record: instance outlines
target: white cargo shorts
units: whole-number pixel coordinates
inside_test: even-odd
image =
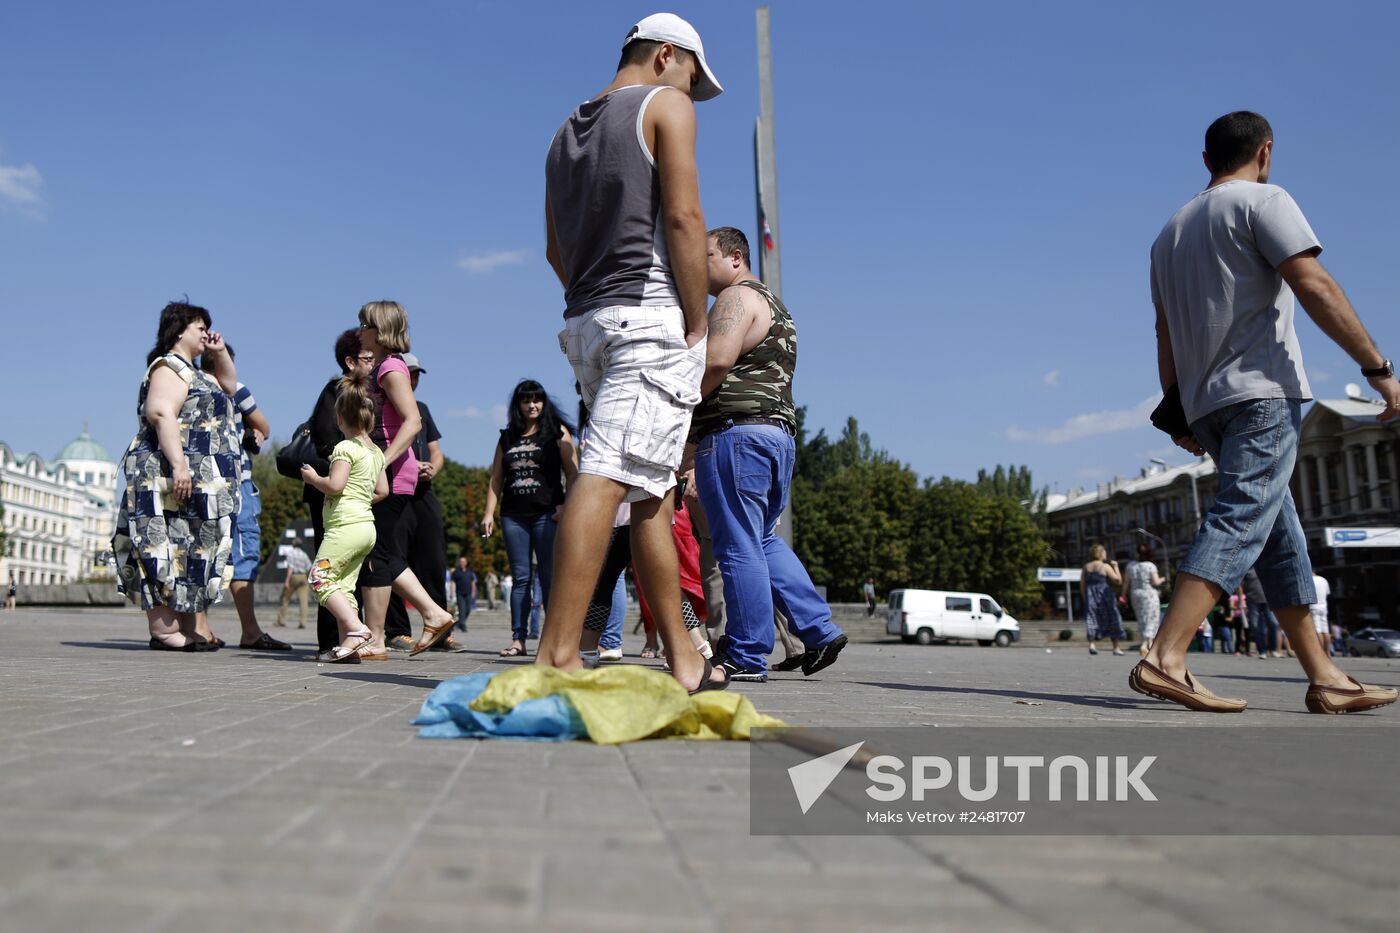
[[[705,369],[706,340],[686,348],[683,314],[678,306],[614,307],[598,309],[566,320],[566,328],[559,333],[560,346],[572,366],[591,417],[584,430],[580,472],[607,477],[631,487],[625,501],[634,502],[662,496],[675,486],[675,472],[682,459],[693,409],[700,402],[700,385]]]

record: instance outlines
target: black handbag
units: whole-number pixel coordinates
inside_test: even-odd
[[[316,416],[316,406],[314,406],[310,417],[295,429],[289,442],[278,450],[275,456],[275,464],[278,473],[289,478],[301,480],[301,468],[303,464],[309,464],[322,476],[328,475],[330,467],[329,459],[319,454],[311,435],[311,428]],[[318,396],[317,405],[321,401]]]
[[[297,427],[293,433],[291,440],[277,451],[275,458],[277,472],[285,477],[300,480],[302,464],[309,464],[318,468],[318,472],[323,472],[319,465],[323,463],[328,467],[326,461],[318,456],[310,435],[310,420]]]

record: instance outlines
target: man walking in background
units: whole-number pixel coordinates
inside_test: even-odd
[[[1168,222],[1151,249],[1151,290],[1156,312],[1159,374],[1165,398],[1154,419],[1184,450],[1213,457],[1219,475],[1219,493],[1179,570],[1170,605],[1150,653],[1129,675],[1132,689],[1201,711],[1240,712],[1246,701],[1218,697],[1190,677],[1185,664],[1190,637],[1224,592],[1233,592],[1252,566],[1309,679],[1304,704],[1314,713],[1352,712],[1395,703],[1396,689],[1358,683],[1335,666],[1314,634],[1309,607],[1316,599],[1306,542],[1288,487],[1296,458],[1302,403],[1311,397],[1294,328],[1294,294],[1319,327],[1359,364],[1362,374],[1385,401],[1382,422],[1400,416],[1400,389],[1391,364],[1376,348],[1341,289],[1317,260],[1322,247],[1294,200],[1281,188],[1268,184],[1274,140],[1270,124],[1257,113],[1239,111],[1219,118],[1206,130],[1204,158],[1211,182]]]
[[[464,633],[467,633],[467,621],[477,595],[477,583],[475,573],[469,568],[467,556],[460,556],[456,568],[451,572],[450,579],[458,611],[455,628]]]
[[[276,621],[277,626],[285,626],[285,619],[290,599],[295,595],[299,596],[300,614],[298,628],[305,629],[308,615],[308,592],[307,576],[311,568],[311,559],[302,548],[294,544],[284,548],[284,558],[287,568]]]
[[[577,477],[568,493],[555,544],[555,580],[536,663],[571,670],[580,668],[579,645],[585,614],[600,573],[617,508],[624,500],[631,503],[631,543],[637,581],[652,609],[675,678],[690,692],[721,687],[728,682],[696,651],[682,620],[678,560],[671,529],[675,482],[704,365],[706,322],[705,230],[696,170],[694,102],[714,98],[723,90],[708,67],[699,34],[682,18],[665,12],[646,17],[628,31],[613,82],[575,110],[554,135],[546,162],[547,257],[565,290],[565,325],[559,341],[573,368],[590,416]]]
[[[741,230],[722,226],[707,234],[707,277],[710,291],[716,298],[710,317],[706,370],[700,389],[704,398],[692,421],[696,482],[723,578],[727,611],[726,630],[716,651],[729,678],[738,681],[766,682],[769,656],[774,648],[774,608],[778,609],[806,650],[801,654],[803,674],[810,676],[833,663],[847,641],[799,559],[775,532],[789,494],[795,458],[796,411],[791,390],[797,359],[797,332],[789,311],[749,270],[749,244]]]

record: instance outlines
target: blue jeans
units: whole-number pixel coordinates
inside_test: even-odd
[[[1193,435],[1215,460],[1220,485],[1216,497],[1180,569],[1213,583],[1233,593],[1251,567],[1255,568],[1269,605],[1290,607],[1315,603],[1311,566],[1304,535],[1288,486],[1296,460],[1301,403],[1293,399],[1270,398],[1245,401],[1213,411],[1192,424]]]
[[[1280,625],[1266,603],[1255,600],[1249,602],[1247,609],[1250,616],[1250,622],[1257,649],[1261,654],[1278,650],[1280,643],[1279,635]]]
[[[627,604],[627,596],[625,578],[625,574],[619,574],[612,596],[611,610],[604,630],[600,637],[599,644],[600,649],[610,649],[621,648],[624,622]]]
[[[557,525],[551,512],[533,516],[517,516],[503,515],[501,523],[514,585],[510,593],[512,640],[523,641],[527,638],[531,609],[531,552],[539,566],[540,582],[544,600],[548,599],[552,568],[554,541]]]
[[[533,577],[531,583],[530,591],[531,597],[531,602],[529,632],[529,638],[538,639],[540,635],[541,617],[541,610],[544,605],[544,599],[541,587],[541,580],[537,577]]]
[[[463,632],[467,632],[467,621],[471,611],[471,603],[470,594],[457,593],[456,600],[458,611],[456,627]]]
[[[788,497],[795,456],[795,439],[776,425],[729,425],[703,438],[697,449],[695,467],[697,490],[708,520],[716,559],[723,577],[726,613],[726,657],[745,671],[765,671],[774,645],[774,606],[789,620],[789,630],[809,649],[829,644],[843,633],[831,620],[831,610],[817,591],[801,561],[774,531]]]

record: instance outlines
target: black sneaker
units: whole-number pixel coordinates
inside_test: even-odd
[[[807,650],[803,656],[802,669],[805,676],[809,676],[829,666],[836,661],[837,657],[847,644],[847,636],[842,634],[828,644]]]
[[[401,635],[395,636],[386,640],[386,647],[389,651],[406,652],[412,651],[415,646],[414,640],[408,636]]]
[[[752,683],[766,683],[768,679],[767,671],[749,671],[741,668],[727,659],[719,661],[715,666],[724,669],[727,681],[731,682]]]
[[[783,660],[770,666],[770,670],[777,672],[793,671],[803,666],[805,662],[806,654],[790,655]]]

